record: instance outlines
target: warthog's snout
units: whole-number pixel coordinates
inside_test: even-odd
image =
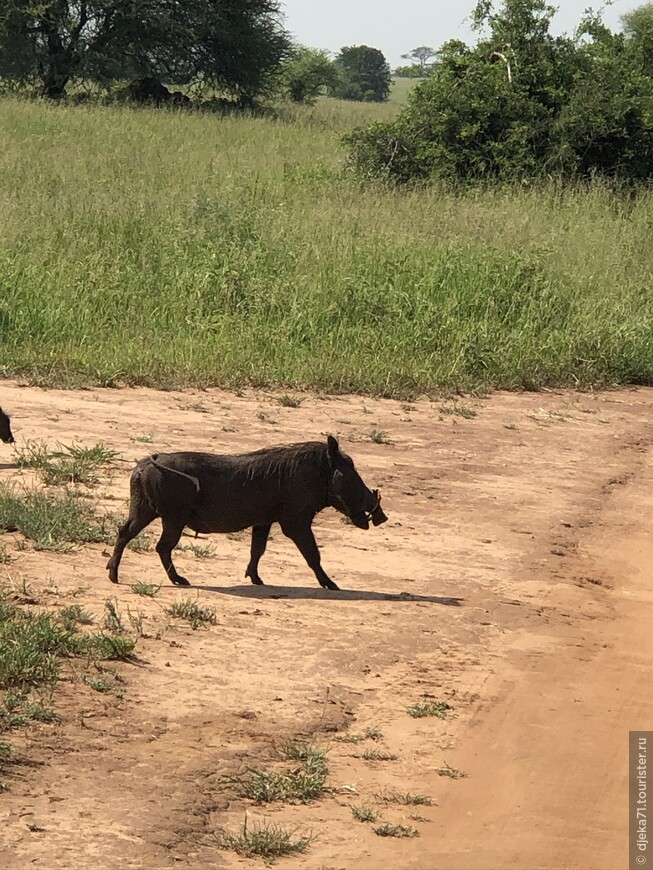
[[[380,506],[381,498],[379,490],[375,490],[371,493],[372,499],[368,507],[364,512],[358,513],[352,513],[351,518],[352,523],[363,530],[369,530],[369,523],[370,519],[375,527],[387,521],[387,517]]]

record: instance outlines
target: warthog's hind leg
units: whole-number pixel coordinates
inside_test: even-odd
[[[176,585],[186,586],[190,585],[189,581],[180,575],[178,573],[172,561],[172,551],[179,541],[186,523],[162,519],[163,529],[162,534],[156,546],[156,549],[165,570],[172,583]]]
[[[321,566],[321,559],[318,547],[310,525],[294,525],[282,524],[282,530],[286,536],[290,538],[296,545],[304,557],[309,567],[313,570],[318,581],[322,587],[332,590],[338,590],[339,588],[328,576]]]
[[[106,566],[109,572],[109,579],[114,583],[118,583],[118,569],[124,550],[128,543],[132,540],[151,522],[157,517],[154,512],[148,513],[134,517],[130,517],[119,529],[116,542],[112,556]]]
[[[258,565],[260,560],[266,549],[271,524],[265,525],[256,525],[252,528],[250,561],[246,570],[245,576],[250,578],[252,583],[256,585],[264,585],[258,573]]]

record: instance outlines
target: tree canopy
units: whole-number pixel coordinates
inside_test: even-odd
[[[372,125],[347,136],[352,163],[366,173],[381,174],[399,181],[439,177],[459,181],[526,179],[546,175],[584,177],[598,173],[635,181],[653,176],[653,79],[650,67],[652,53],[647,50],[653,7],[651,3],[625,16],[625,34],[613,34],[596,15],[587,14],[573,36],[553,36],[549,30],[555,9],[543,0],[479,0],[472,18],[481,36],[473,48],[458,40],[447,42],[438,53],[438,64],[433,73],[410,93],[406,107],[393,122]]]
[[[378,49],[363,45],[343,47],[335,59],[334,64],[339,73],[339,81],[332,91],[333,96],[348,100],[375,102],[382,102],[387,100],[390,91],[391,77],[389,66],[382,52]]]
[[[151,78],[177,84],[195,81],[218,88],[245,102],[265,92],[290,46],[290,40],[281,23],[279,0],[0,0],[0,75],[16,82],[39,82],[44,96],[55,98],[63,96],[70,82],[79,79],[106,84],[115,79]]]

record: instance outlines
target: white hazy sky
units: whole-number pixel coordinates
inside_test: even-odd
[[[454,2],[446,0],[330,0],[281,0],[286,26],[297,42],[312,47],[326,49],[336,54],[342,46],[363,44],[378,48],[382,51],[391,67],[402,64],[401,55],[420,45],[429,45],[437,48],[450,39],[457,38],[469,43],[476,40],[469,27],[468,14],[475,4],[473,0]],[[584,10],[592,4],[596,10],[602,6],[600,0],[560,0],[553,28],[556,33],[573,32]],[[604,11],[603,20],[613,30],[620,29],[620,15],[643,4],[646,0],[615,0]]]

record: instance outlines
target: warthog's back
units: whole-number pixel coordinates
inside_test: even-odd
[[[288,447],[271,448],[240,455],[225,455],[196,452],[159,453],[140,461],[134,473],[136,486],[159,516],[177,519],[196,531],[215,532],[236,531],[254,525],[280,521],[289,516],[306,514],[311,516],[326,506],[326,498],[328,465],[323,444],[319,442],[308,442]]]

